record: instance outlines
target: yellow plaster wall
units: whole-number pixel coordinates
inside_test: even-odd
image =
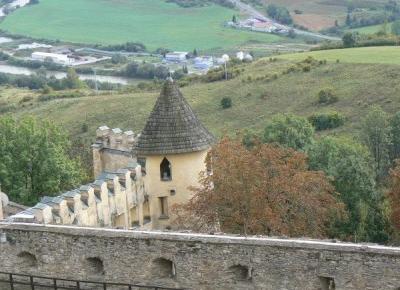
[[[193,194],[188,188],[199,184],[199,174],[206,169],[205,160],[208,150],[196,152],[190,153],[166,155],[146,156],[146,173],[145,182],[149,196],[151,221],[153,229],[163,229],[171,224],[171,218],[167,219],[160,218],[160,202],[159,197],[168,197],[168,212],[171,217],[171,209],[173,205],[187,202]],[[172,181],[162,181],[160,175],[160,165],[165,156],[171,164],[171,169]],[[171,195],[171,190],[175,190],[175,195]]]

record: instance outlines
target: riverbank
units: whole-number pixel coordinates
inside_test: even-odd
[[[146,80],[135,79],[122,77],[112,76],[98,75],[92,74],[94,75],[78,73],[79,78],[82,80],[89,80],[108,83],[114,84],[127,85],[133,85]],[[15,75],[23,75],[28,76],[37,74],[37,70],[27,68],[23,67],[13,66],[3,63],[0,63],[0,73],[10,74]],[[49,77],[54,77],[57,79],[62,79],[66,77],[68,73],[64,72],[54,71],[50,71],[46,70],[46,77],[51,78]]]

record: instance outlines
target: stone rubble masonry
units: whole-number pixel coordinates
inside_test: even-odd
[[[328,285],[334,281],[336,290],[397,290],[400,286],[400,248],[361,244],[338,243],[310,240],[208,235],[183,233],[132,231],[111,229],[83,228],[68,226],[9,223],[0,223],[0,236],[5,236],[0,242],[0,271],[20,273],[61,278],[158,285],[189,289],[233,289],[304,290],[331,289]],[[171,262],[173,270],[170,275],[165,276],[165,269],[169,263],[157,263],[161,259]],[[99,260],[102,267],[88,263],[88,258]],[[25,257],[36,257],[36,263],[29,263]]]
[[[126,167],[131,162],[136,162],[136,158],[133,153],[133,150],[138,138],[141,135],[137,135],[132,131],[127,131],[123,132],[120,128],[111,129],[106,126],[100,126],[96,132],[96,141],[92,146],[94,176],[97,178],[103,171],[111,171]]]

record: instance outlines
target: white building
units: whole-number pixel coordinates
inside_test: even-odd
[[[183,62],[185,61],[188,54],[187,52],[170,52],[172,53],[167,53],[165,56],[165,60],[169,61],[170,62]]]
[[[73,63],[73,59],[72,59],[66,55],[62,54],[51,53],[41,52],[33,52],[31,56],[32,59],[35,60],[40,61],[44,61],[48,59],[50,59],[55,63],[65,65],[70,65]]]
[[[32,42],[34,43],[26,44],[20,44],[17,49],[18,50],[37,49],[38,48],[51,48],[54,46],[40,43]]]
[[[237,51],[236,58],[242,61],[244,60],[248,61],[252,61],[253,59],[253,57],[248,53],[244,53],[243,51],[239,51],[238,53]]]
[[[242,51],[240,51],[236,53],[236,58],[240,60],[243,60],[244,58],[244,52]]]
[[[199,69],[208,69],[213,66],[213,57],[211,56],[204,56],[202,57],[196,57],[194,60],[194,68]]]

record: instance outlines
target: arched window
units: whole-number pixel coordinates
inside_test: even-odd
[[[96,257],[91,257],[86,259],[87,272],[94,275],[103,275],[104,273],[104,266],[103,262],[100,258]]]
[[[169,159],[164,158],[161,163],[160,166],[160,176],[162,181],[168,181],[172,180],[171,167],[171,163],[167,160]]]
[[[37,260],[36,256],[28,252],[25,251],[20,253],[17,256],[20,260],[23,265],[29,267],[36,267],[37,265]]]
[[[158,258],[152,261],[152,273],[155,277],[162,278],[174,278],[176,275],[176,271],[175,264],[170,260],[162,258]]]

